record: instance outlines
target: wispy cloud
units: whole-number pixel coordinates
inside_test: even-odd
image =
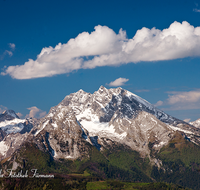
[[[200,9],[198,9],[199,5],[198,3],[194,3],[196,7],[196,8],[193,9],[193,11],[199,13],[200,11]]]
[[[194,12],[200,12],[200,9],[198,9],[198,3],[195,3],[196,8],[193,9]]]
[[[194,8],[193,11],[196,12],[200,12],[200,9]]]
[[[164,108],[162,109],[169,110],[181,110],[196,109],[200,109],[200,90],[196,90],[194,91],[189,91],[179,92],[177,91],[167,92],[168,94],[168,99],[164,101],[159,101],[154,105],[157,106],[164,106]]]
[[[10,57],[14,54],[13,53],[12,51],[5,50],[4,55],[8,54]]]
[[[133,91],[138,92],[140,93],[141,92],[149,92],[151,90],[145,89],[138,89]]]
[[[161,30],[155,28],[149,29],[145,27],[137,31],[135,35],[132,39],[128,39],[124,30],[120,29],[118,35],[111,29],[106,26],[97,25],[92,33],[84,32],[79,34],[75,39],[71,39],[65,44],[60,43],[54,47],[46,47],[42,49],[36,60],[30,59],[22,65],[10,66],[1,73],[3,75],[9,75],[13,78],[18,79],[27,79],[52,76],[58,74],[69,73],[76,70],[83,69],[92,69],[96,67],[107,66],[113,66],[130,63],[137,63],[143,61],[154,61],[169,60],[188,57],[200,56],[200,27],[194,27],[185,21],[181,23],[175,21],[168,28]]]
[[[10,48],[10,50],[5,50],[3,54],[1,55],[0,56],[0,60],[3,60],[6,55],[9,55],[10,57],[13,56],[13,52],[15,49],[15,44],[13,43],[9,43],[8,45]]]
[[[2,105],[0,105],[0,114],[4,111],[8,109],[8,108]]]
[[[116,87],[117,86],[121,86],[125,85],[126,82],[130,80],[129,79],[123,78],[119,77],[121,78],[116,79],[116,80],[109,83],[108,85],[111,86]]]
[[[46,111],[43,111],[35,106],[31,107],[26,109],[30,110],[29,114],[26,115],[25,118],[31,118],[29,117],[36,118],[41,118],[45,116],[47,114]]]
[[[15,44],[13,43],[9,43],[9,47],[13,50],[15,50]]]

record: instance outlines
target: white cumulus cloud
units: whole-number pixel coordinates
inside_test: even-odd
[[[137,31],[133,38],[128,39],[124,30],[120,29],[117,35],[110,27],[97,25],[94,29],[95,29],[92,33],[84,32],[80,33],[76,38],[70,39],[67,43],[63,44],[60,43],[54,47],[46,47],[42,49],[36,60],[30,59],[22,65],[10,66],[4,69],[1,75],[9,75],[13,78],[20,79],[27,79],[52,76],[58,74],[69,73],[76,70],[83,69],[91,69],[102,66],[113,66],[130,63],[137,63],[143,61],[154,61],[169,60],[188,57],[200,56],[200,27],[194,27],[185,21],[181,23],[175,21],[168,28],[161,30],[155,28],[149,29],[145,27]]]
[[[130,80],[129,79],[123,78],[119,77],[121,78],[116,79],[116,80],[109,83],[108,85],[110,86],[114,86],[114,87],[118,86],[122,86],[125,85],[126,82]]]
[[[19,112],[15,114],[20,118],[22,118],[23,114]]]
[[[163,101],[159,101],[153,106],[157,106],[155,107],[163,105]]]
[[[26,115],[25,118],[31,118],[29,117],[36,118],[41,118],[45,116],[46,115],[46,111],[43,111],[35,106],[31,107],[26,109],[30,110],[29,114]]]
[[[173,92],[168,92],[168,93],[173,95],[169,95],[168,102],[171,105],[179,103],[194,103],[200,101],[200,91],[196,91],[182,92],[178,92],[174,91],[176,92],[171,91]]]

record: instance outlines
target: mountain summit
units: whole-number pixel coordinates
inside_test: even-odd
[[[18,115],[14,112],[16,111],[10,110],[6,110],[1,114],[0,115],[0,122],[6,120],[12,120],[16,118],[19,119]]]

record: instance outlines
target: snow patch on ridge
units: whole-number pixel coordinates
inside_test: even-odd
[[[54,128],[58,128],[58,126],[56,122],[51,124]]]
[[[46,126],[49,121],[48,119],[43,125],[42,128],[37,131],[34,136],[38,136],[36,135],[43,130]]]
[[[4,157],[6,153],[8,151],[9,147],[10,146],[6,145],[4,141],[1,141],[0,144],[0,155],[1,153]]]
[[[137,100],[137,101],[141,103],[147,107],[151,109],[153,109],[154,108],[152,104],[151,104],[147,101],[143,99],[135,94],[132,93],[128,91],[126,91],[126,93],[127,97],[131,98],[132,97]]]
[[[157,124],[157,121],[152,118],[150,119]]]
[[[94,135],[100,136],[98,135],[105,136],[109,136],[116,137],[120,139],[124,138],[127,134],[126,132],[120,134],[116,132],[113,125],[109,125],[109,123],[107,122],[100,122],[98,116],[94,114],[91,113],[91,109],[86,109],[85,111],[80,114],[76,116],[78,121],[79,121],[82,126],[89,132],[90,136],[96,136]]]
[[[27,120],[24,119],[24,120],[16,118],[12,120],[7,120],[0,122],[0,128],[8,134],[13,133],[17,133],[21,131],[24,127],[23,123]]]
[[[161,141],[159,144],[155,144],[154,147],[159,147],[164,145],[168,143],[166,142]]]
[[[181,128],[169,125],[170,128],[175,131],[179,131],[189,134],[193,134],[193,132],[186,130],[181,129]]]
[[[69,155],[64,158],[68,159],[74,159],[74,157],[70,155]]]

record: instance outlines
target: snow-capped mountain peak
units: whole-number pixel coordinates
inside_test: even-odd
[[[12,110],[6,110],[1,114],[0,115],[0,122],[3,121],[8,120],[12,120],[16,118],[19,119],[19,118],[16,113]]]
[[[200,128],[200,118],[195,121],[188,123],[198,128]]]
[[[30,119],[20,119],[17,115],[13,110],[7,110],[0,114],[0,159],[7,157],[14,153],[15,150],[19,148],[28,135],[28,134],[33,127],[33,121]]]
[[[15,112],[16,111],[11,110],[7,110],[0,114],[0,129],[4,131],[6,134],[15,133],[22,133],[29,132],[32,127],[33,127],[30,120],[26,119],[20,119]]]
[[[19,116],[14,112],[16,111],[10,110],[5,110],[2,114],[11,116],[15,118],[18,118],[19,120]]]
[[[133,93],[121,88],[122,87],[108,89],[101,85],[100,88],[92,94],[84,91],[82,89],[65,97],[57,106],[51,108],[50,112],[44,118],[40,120],[40,124],[33,129],[32,133],[36,139],[42,137],[45,133],[49,134],[47,141],[48,146],[52,153],[56,158],[65,157],[77,158],[80,154],[76,146],[80,146],[79,138],[83,138],[81,142],[85,140],[98,148],[108,146],[108,141],[105,139],[110,139],[111,141],[125,144],[142,153],[143,154],[149,154],[148,143],[151,139],[156,139],[156,142],[152,141],[152,143],[155,143],[155,148],[159,149],[170,140],[170,135],[173,135],[175,131],[179,130],[180,131],[186,133],[187,137],[198,144],[199,142],[195,135],[199,135],[200,133],[198,129],[161,111],[147,101]],[[68,143],[68,153],[62,154],[61,147],[59,148],[59,143],[63,144]],[[57,135],[60,134],[60,140],[53,140],[52,137]],[[71,152],[69,149],[77,150]],[[74,139],[73,141],[68,139]],[[76,131],[77,134],[73,133]]]

